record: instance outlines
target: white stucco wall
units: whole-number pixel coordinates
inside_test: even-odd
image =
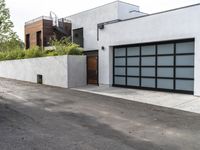
[[[84,49],[87,50],[97,50],[98,46],[97,45],[97,24],[108,21],[115,20],[118,18],[118,13],[117,11],[118,7],[117,3],[111,3],[107,5],[106,5],[96,8],[83,12],[67,17],[67,19],[71,20],[72,24],[72,29],[83,28],[84,32]]]
[[[67,88],[86,85],[86,60],[85,56],[57,56],[55,57],[48,57],[38,58],[26,59],[18,60],[4,61],[0,62],[0,77],[8,78],[13,79],[37,83],[37,74],[43,75],[43,84],[61,87]],[[74,76],[71,74],[75,74]]]
[[[140,12],[139,11],[139,6],[138,6],[131,4],[119,1],[118,4],[118,19],[122,20],[132,18],[142,16],[147,14]]]
[[[162,13],[139,18],[121,22],[107,25],[106,24],[105,29],[100,31],[100,39],[98,43],[99,49],[103,46],[105,47],[105,50],[99,50],[99,66],[100,70],[99,75],[100,84],[112,84],[112,46],[129,44],[140,43],[153,42],[171,40],[180,39],[195,38],[195,82],[194,89],[195,95],[200,95],[200,52],[200,5],[195,5],[195,6]]]
[[[96,50],[98,49],[97,36],[97,25],[100,23],[121,19],[125,19],[135,17],[133,16],[138,16],[142,15],[141,13],[137,12],[135,12],[129,13],[129,11],[135,10],[139,11],[139,7],[137,6],[122,2],[118,1],[117,1],[110,3],[96,8],[79,13],[65,18],[71,20],[72,24],[72,30],[74,29],[83,28],[84,36],[84,50],[88,51],[89,50]]]
[[[68,87],[72,88],[77,87],[85,86],[87,84],[87,80],[85,79],[87,79],[86,66],[86,56],[72,56],[68,57]]]

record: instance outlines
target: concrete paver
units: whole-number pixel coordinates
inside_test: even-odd
[[[111,87],[107,87],[103,86],[99,87],[97,86],[89,85],[89,86],[77,88],[74,88],[74,90],[82,91],[92,93],[118,98],[145,103],[154,105],[159,106],[171,108],[182,110],[196,113],[200,113],[200,97],[192,96],[194,95],[181,94],[165,92],[155,91],[142,90],[134,89],[121,88]]]

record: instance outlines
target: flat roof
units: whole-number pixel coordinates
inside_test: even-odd
[[[151,16],[161,14],[170,12],[174,11],[188,8],[198,6],[200,5],[200,3],[195,4],[186,6],[173,9],[168,10],[155,13],[150,14],[146,14],[142,16],[132,18],[121,20],[120,20],[117,22],[109,22],[111,21],[108,22],[104,22],[100,24],[105,24],[105,25],[117,23],[131,20],[138,19]]]
[[[25,22],[25,25],[28,25],[34,23],[38,21],[45,20],[52,20],[52,18],[48,16],[43,16],[36,18],[29,21]]]
[[[79,12],[66,17],[65,18],[71,17],[79,14],[93,10],[106,6],[114,3],[123,3],[129,5],[136,6],[134,7],[138,7],[140,6],[129,3],[118,0],[115,0],[115,1],[102,5],[89,9],[88,9],[84,11]]]

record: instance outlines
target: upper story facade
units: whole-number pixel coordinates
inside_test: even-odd
[[[111,3],[101,6],[82,12],[66,17],[66,19],[71,21],[72,25],[72,36],[73,42],[77,43],[83,47],[85,51],[93,50],[97,50],[98,48],[98,44],[99,28],[102,28],[101,24],[107,22],[116,22],[131,18],[142,16],[147,14],[140,12],[139,8],[140,7],[135,5],[120,1],[116,1]]]
[[[44,47],[49,46],[49,42],[52,37],[55,37],[59,39],[63,37],[72,37],[73,42],[78,44],[83,47],[85,51],[93,50],[97,50],[98,48],[99,28],[103,28],[102,23],[109,22],[118,22],[127,19],[142,16],[147,14],[140,12],[139,7],[135,5],[120,1],[115,1],[110,3],[88,10],[69,16],[65,18],[61,19],[49,17],[40,17],[32,20],[25,23],[25,38],[26,48],[29,48],[33,46],[39,46]],[[53,23],[57,20],[57,26]],[[67,20],[67,22],[63,22],[62,20]]]

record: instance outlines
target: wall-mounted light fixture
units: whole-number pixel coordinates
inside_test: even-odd
[[[99,24],[98,27],[100,30],[103,30],[105,26],[103,25],[105,24]]]
[[[103,46],[100,48],[103,50],[105,50],[105,47]]]

